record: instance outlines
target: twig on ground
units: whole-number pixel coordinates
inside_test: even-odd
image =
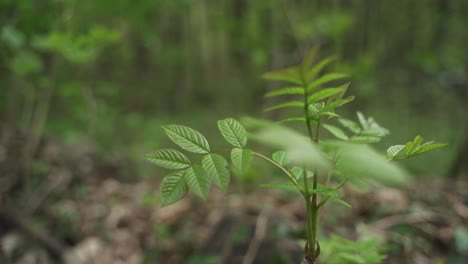
[[[463,204],[464,203],[459,200],[458,200],[456,196],[452,194],[447,194],[447,196],[446,198],[450,205],[452,205],[453,211],[463,219],[466,220],[468,219],[468,207]]]
[[[10,209],[0,208],[0,219],[16,227],[20,233],[44,245],[44,246],[51,254],[57,258],[61,258],[62,254],[66,251],[66,246],[60,241],[56,239],[46,230],[42,229],[34,228],[29,224],[26,219]]]
[[[258,217],[256,222],[254,235],[250,243],[247,251],[244,258],[243,259],[242,264],[252,264],[254,261],[258,251],[262,242],[266,236],[267,232],[268,221],[270,213],[269,210],[264,208]]]

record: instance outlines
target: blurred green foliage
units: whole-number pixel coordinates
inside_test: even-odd
[[[321,256],[326,263],[335,264],[365,264],[382,263],[382,260],[385,259],[385,255],[381,254],[378,249],[378,242],[376,239],[372,239],[357,241],[348,240],[344,238],[333,235],[331,237],[321,241],[322,252]]]
[[[403,135],[424,133],[428,140],[435,138],[450,145],[440,154],[428,155],[413,167],[413,171],[424,171],[422,164],[431,162],[433,175],[445,172],[466,129],[467,71],[468,52],[465,47],[468,34],[466,30],[468,2],[463,0],[415,2],[410,0],[378,1],[358,0],[354,1],[338,0],[259,1],[237,0],[211,1],[165,0],[145,1],[115,0],[86,1],[68,0],[2,0],[0,4],[0,119],[3,125],[43,134],[59,136],[68,141],[88,139],[95,140],[105,149],[123,152],[140,157],[159,143],[158,126],[168,119],[175,123],[184,120],[214,120],[220,116],[258,114],[264,103],[263,94],[272,88],[259,79],[261,73],[297,63],[305,50],[314,45],[321,44],[324,56],[338,53],[340,71],[350,73],[352,90],[360,101],[356,103],[364,112],[371,112],[392,131],[387,142],[407,142]]]

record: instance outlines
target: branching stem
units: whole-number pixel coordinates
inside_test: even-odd
[[[308,247],[306,247],[307,251],[306,255],[306,259],[308,259],[314,263],[317,256],[316,251],[317,223],[318,210],[317,201],[317,195],[316,191],[318,187],[318,173],[319,172],[315,171],[313,177],[313,192],[311,196],[308,189],[307,174],[307,170],[304,165],[304,186],[306,193],[304,196],[306,201],[307,223],[307,235]],[[316,143],[318,142],[319,130],[320,123],[318,122],[316,126],[316,132],[314,138],[311,121],[311,116],[309,115],[307,98],[308,98],[307,84],[303,74],[302,75],[302,79],[304,91],[304,113],[306,120],[306,125],[308,132],[309,137],[312,142]]]

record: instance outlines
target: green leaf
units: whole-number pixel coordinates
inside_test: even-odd
[[[322,126],[336,137],[343,140],[348,140],[348,136],[339,128],[335,126],[326,124],[323,124]]]
[[[177,201],[183,197],[186,193],[188,189],[187,185],[185,181],[183,171],[177,171],[166,176],[163,180],[160,187],[162,202],[162,207],[169,205]]]
[[[308,108],[309,114],[312,118],[312,120],[316,121],[320,119],[321,116],[326,115],[330,117],[339,117],[338,115],[334,113],[334,109],[339,106],[343,105],[353,100],[354,100],[354,96],[350,96],[346,98],[334,101],[328,102],[325,104],[324,102],[320,103],[312,103],[308,105]]]
[[[407,147],[404,145],[396,145],[389,147],[387,150],[387,156],[392,160],[396,160],[404,158],[406,156],[404,148]]]
[[[289,67],[291,68],[282,69],[275,71],[266,73],[262,75],[262,78],[270,80],[273,80],[284,81],[300,85],[302,85],[302,82],[299,69],[298,67]]]
[[[234,148],[231,152],[231,160],[233,164],[234,167],[238,170],[240,174],[244,174],[249,168],[252,162],[253,158],[253,154],[251,150],[247,149]]]
[[[389,134],[389,131],[385,128],[381,127],[372,117],[370,117],[366,119],[364,115],[360,112],[357,112],[358,117],[359,121],[360,122],[363,129],[360,134],[360,135],[364,135],[381,137],[385,136]]]
[[[348,88],[349,88],[350,82],[347,83],[342,85],[337,88],[343,88],[342,92],[339,93],[335,95],[331,96],[327,99],[327,104],[331,104],[329,103],[342,99]]]
[[[160,149],[146,155],[146,159],[159,166],[169,169],[182,169],[186,168],[190,166],[190,162],[188,158],[182,153],[176,150],[170,149]]]
[[[422,141],[423,143],[423,138],[419,135],[417,135],[413,141],[414,142],[408,142],[405,149],[407,156],[411,156],[418,148],[420,148]]]
[[[400,168],[396,164],[389,161],[382,156],[378,154],[368,146],[337,141],[333,142],[329,141],[327,142],[329,149],[332,145],[336,148],[337,170],[342,173],[343,176],[353,181],[362,182],[369,179],[378,181],[384,184],[399,186],[398,185],[406,184],[408,180],[407,174]]]
[[[357,112],[358,117],[360,125],[353,121],[345,119],[339,119],[340,123],[351,131],[357,135],[350,138],[351,142],[362,143],[372,143],[380,141],[382,137],[389,134],[389,131],[385,128],[381,127],[372,117],[366,118],[361,112]]]
[[[283,166],[287,164],[288,163],[287,158],[286,152],[284,151],[277,151],[272,154],[272,159],[280,165]]]
[[[179,125],[167,125],[162,127],[165,131],[168,137],[176,144],[182,148],[186,150],[191,152],[204,154],[210,152],[210,148],[208,143],[205,137],[199,132],[191,128],[185,126]]]
[[[204,156],[202,160],[202,164],[208,176],[213,183],[219,187],[224,191],[226,191],[230,180],[229,170],[227,168],[228,163],[224,157],[220,155],[211,153]]]
[[[361,256],[356,254],[357,253],[351,253],[343,252],[341,253],[340,254],[340,259],[341,257],[342,261],[346,261],[348,263],[365,264],[366,262],[366,260],[362,257]]]
[[[324,102],[318,103],[312,103],[308,105],[308,110],[312,120],[316,122],[320,119],[321,116],[326,115],[330,117],[330,118],[335,117],[339,117],[338,115],[334,113],[334,108],[338,107],[351,101],[354,99],[354,96],[351,96],[344,99],[342,99],[330,102],[325,104]]]
[[[303,176],[304,175],[304,171],[303,168],[301,168],[296,166],[292,168],[289,171],[293,176],[296,180],[300,180]]]
[[[335,56],[331,56],[322,60],[319,62],[314,66],[306,73],[306,78],[305,76],[307,83],[308,83],[314,79],[320,72],[320,71],[334,60],[337,58]]]
[[[326,83],[340,79],[347,77],[347,75],[346,74],[336,73],[329,73],[322,76],[308,85],[307,90],[307,92],[311,92],[312,91],[321,85]]]
[[[389,131],[386,129],[382,127],[372,127],[374,128],[369,128],[365,130],[363,130],[360,134],[360,135],[367,136],[372,136],[381,137],[385,136],[389,134]]]
[[[461,254],[468,254],[468,228],[463,226],[464,225],[461,225],[455,229],[454,236],[454,242],[456,250]]]
[[[223,137],[232,145],[236,147],[241,148],[245,147],[245,146],[247,142],[247,134],[245,128],[236,120],[232,118],[226,118],[228,119],[220,120],[218,122],[218,127]]]
[[[356,136],[352,136],[350,139],[351,142],[358,143],[375,143],[380,141],[381,139],[380,137],[376,136],[362,136],[358,135]]]
[[[299,186],[297,186],[293,184],[288,182],[289,183],[278,183],[266,184],[262,184],[259,186],[267,188],[280,189],[294,191],[300,190]]]
[[[309,103],[312,103],[326,98],[337,94],[343,91],[343,88],[325,88],[327,89],[323,89],[311,95],[307,98],[307,102]]]
[[[364,114],[358,111],[356,114],[357,114],[358,118],[358,119],[360,123],[363,128],[363,129],[367,129],[367,121],[364,115],[362,115]]]
[[[333,112],[329,111],[324,111],[326,112],[321,112],[323,113],[321,114],[329,117],[329,119],[335,117],[340,117],[340,116]]]
[[[356,98],[353,96],[349,96],[344,99],[341,99],[333,101],[329,103],[327,103],[327,109],[329,109],[331,110],[337,107],[341,106],[354,100]]]
[[[415,156],[433,150],[446,146],[446,144],[438,143],[431,141],[422,144],[423,139],[419,134],[414,140],[406,143],[406,145],[396,145],[389,148],[387,152],[388,157],[392,160],[399,160]]]
[[[290,169],[289,168],[289,172],[293,175],[296,180],[301,180],[304,175],[304,169],[300,167],[295,166]],[[314,172],[307,170],[307,178],[311,178],[314,177]]]
[[[291,129],[278,125],[267,125],[254,135],[254,139],[270,145],[274,147],[278,147],[286,152],[288,159],[294,164],[300,166],[306,166],[315,169],[323,169],[328,168],[329,162],[316,145],[308,138],[298,133]]]
[[[279,121],[275,122],[279,124],[281,123],[292,122],[301,122],[305,123],[306,121],[307,120],[303,117],[298,117],[294,118],[289,118],[283,119]]]
[[[329,236],[331,237],[321,239],[320,244],[322,249],[320,257],[324,263],[331,264],[376,264],[383,263],[385,256],[380,253],[380,247],[379,242],[375,239],[357,240],[359,241],[345,239],[334,235]]]
[[[437,149],[448,145],[444,143],[442,143],[427,142],[423,144],[414,152],[414,155],[418,155],[429,151]]]
[[[304,102],[296,101],[290,101],[292,102],[287,102],[283,103],[270,107],[266,108],[265,110],[266,112],[271,111],[277,109],[292,107],[296,107],[303,108],[304,106]]]
[[[266,126],[270,126],[276,124],[272,121],[263,119],[248,117],[242,117],[242,123],[248,128],[252,130],[261,128]]]
[[[330,112],[330,107],[328,106],[323,102],[321,103],[313,103],[308,105],[308,110],[310,118],[313,121],[312,124],[317,124],[322,116],[328,116],[329,118],[338,117],[340,116],[333,112],[332,108]]]
[[[307,70],[308,70],[312,63],[318,50],[318,46],[314,46],[316,47],[311,48],[307,55],[304,58],[301,64],[301,69],[304,74]]]
[[[344,206],[347,207],[351,207],[349,208],[353,207],[348,203],[345,201],[338,198],[332,197],[331,196],[328,200],[329,202],[333,202]]]
[[[312,195],[313,193],[318,194],[324,196],[329,196],[336,197],[341,196],[341,193],[337,190],[334,188],[330,188],[319,184],[316,190],[314,190],[311,188],[309,188],[309,191]]]
[[[348,129],[352,132],[356,134],[359,134],[361,131],[361,129],[359,125],[355,122],[354,121],[342,118],[338,119],[338,120],[344,127]]]
[[[272,97],[282,95],[303,95],[304,93],[304,89],[300,87],[294,86],[296,87],[286,87],[271,91],[266,94],[265,93],[265,97]]]
[[[207,196],[209,191],[210,183],[206,177],[206,173],[201,165],[195,164],[184,171],[184,177],[188,186],[195,194],[205,200]]]
[[[327,110],[325,104],[326,103],[312,103],[308,105],[308,110],[310,115],[314,116],[317,115],[317,116]]]
[[[10,48],[14,49],[15,51],[23,47],[25,43],[26,38],[23,32],[22,32],[18,30],[13,26],[7,24],[3,25],[2,25],[0,37],[0,39],[4,44]]]

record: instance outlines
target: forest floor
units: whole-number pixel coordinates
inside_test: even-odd
[[[299,241],[305,234],[305,215],[303,202],[296,194],[275,190],[261,189],[235,183],[227,194],[213,188],[206,202],[190,194],[179,202],[164,208],[160,208],[158,194],[160,179],[143,179],[136,176],[136,165],[125,157],[105,157],[97,152],[92,145],[68,146],[53,139],[43,139],[33,157],[24,163],[24,137],[19,133],[2,133],[0,140],[0,263],[40,264],[59,263],[81,264],[186,263],[192,264],[203,263],[299,263],[304,255]],[[334,233],[353,240],[376,237],[387,256],[384,263],[434,264],[438,263],[461,264],[468,260],[468,181],[450,181],[432,177],[417,179],[405,189],[374,188],[366,193],[348,186],[344,191],[344,199],[354,207],[349,208],[338,205],[329,205],[321,215],[322,240]]]

